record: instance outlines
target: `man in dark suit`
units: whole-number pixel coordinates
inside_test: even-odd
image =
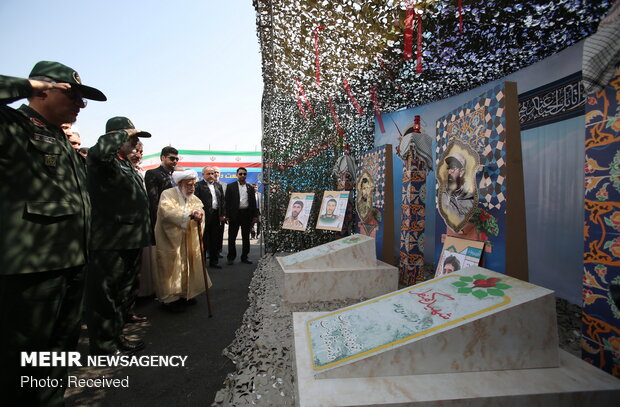
[[[220,229],[218,241],[219,244],[218,249],[218,258],[222,258],[223,241],[223,237],[225,229],[225,222],[221,222],[220,227]],[[215,182],[219,183],[223,190],[225,196],[226,189],[228,184],[225,182],[220,180],[221,171],[219,167],[213,167],[215,172]]]
[[[204,246],[209,255],[209,266],[212,268],[220,269],[219,263],[218,249],[220,242],[220,236],[219,232],[221,223],[225,220],[224,215],[224,194],[221,185],[215,181],[215,171],[213,167],[207,166],[202,169],[203,180],[196,183],[195,195],[201,200],[204,206],[205,216],[205,229],[203,237]]]
[[[145,183],[148,195],[151,224],[153,231],[155,226],[160,197],[162,192],[167,189],[176,186],[172,178],[172,174],[179,160],[178,154],[178,150],[171,146],[167,146],[162,149],[160,156],[161,165],[157,168],[146,171],[145,176]]]
[[[8,406],[52,406],[63,405],[65,386],[33,386],[20,384],[20,378],[66,383],[67,367],[62,365],[32,366],[20,364],[20,353],[38,351],[63,352],[74,351],[78,342],[90,228],[91,206],[86,189],[86,171],[81,159],[72,148],[61,128],[61,124],[74,122],[80,110],[86,107],[86,99],[106,101],[105,95],[97,89],[83,85],[77,71],[58,62],[42,61],[33,66],[29,79],[0,76],[0,184],[0,286],[0,404]],[[16,109],[5,105],[27,97],[28,103]]]
[[[229,225],[228,234],[228,252],[227,256],[228,264],[232,265],[236,257],[236,238],[240,227],[241,228],[242,244],[241,262],[248,264],[252,263],[248,258],[250,247],[250,231],[252,224],[257,222],[259,213],[258,212],[254,190],[252,186],[246,183],[247,171],[244,167],[237,168],[237,182],[228,184],[225,195],[225,215],[228,220]]]
[[[123,351],[137,351],[144,347],[143,341],[127,341],[122,334],[125,314],[130,298],[131,289],[137,272],[142,248],[150,245],[152,232],[150,222],[148,196],[140,176],[134,169],[128,156],[136,147],[139,137],[151,137],[149,133],[137,131],[130,120],[124,117],[115,117],[107,121],[106,132],[89,151],[87,159],[87,185],[92,205],[92,229],[90,245],[91,255],[86,285],[86,313],[91,354],[113,354]]]

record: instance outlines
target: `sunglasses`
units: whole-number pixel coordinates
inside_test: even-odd
[[[72,88],[68,89],[61,89],[59,90],[75,103],[82,106],[84,109],[87,105],[87,99],[83,98],[80,93],[80,92]]]
[[[179,159],[179,157],[171,156],[167,156],[169,157],[165,157],[172,161],[178,161]]]
[[[247,176],[247,173],[243,173],[241,172],[239,173],[238,174],[238,175],[242,175]]]

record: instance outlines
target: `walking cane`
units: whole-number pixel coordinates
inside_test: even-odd
[[[200,247],[200,251],[201,261],[203,273],[208,309],[208,317],[212,317],[211,303],[210,299],[208,283],[208,279],[205,260],[203,256],[204,256],[204,248],[201,230],[201,225],[199,221],[196,221],[197,226],[197,230]]]

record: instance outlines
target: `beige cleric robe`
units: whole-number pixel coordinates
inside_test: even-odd
[[[169,303],[182,298],[190,299],[204,292],[205,288],[202,266],[202,260],[196,222],[189,219],[190,213],[195,210],[202,211],[203,205],[200,199],[193,194],[185,200],[177,186],[163,191],[160,198],[155,229],[156,246],[154,251],[153,266],[153,275],[155,291],[159,300],[165,303]],[[211,282],[207,274],[208,283],[210,288]]]

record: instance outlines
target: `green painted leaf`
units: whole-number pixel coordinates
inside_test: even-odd
[[[497,289],[492,288],[487,290],[488,294],[495,296],[504,296],[504,291]]]
[[[459,280],[465,282],[472,282],[475,280],[471,277],[465,276],[462,277],[461,276]]]
[[[487,292],[486,292],[482,290],[476,290],[478,291],[473,291],[472,294],[473,295],[478,298],[481,299],[486,297],[487,296],[488,296]]]
[[[511,288],[511,286],[507,284],[503,283],[496,283],[495,286],[495,288],[503,290],[510,288]]]
[[[451,284],[457,287],[464,287],[468,285],[468,283],[460,281],[458,281]]]
[[[472,288],[470,287],[461,287],[463,288],[459,288],[457,292],[460,293],[464,294],[468,294],[472,292]]]
[[[476,280],[487,279],[487,276],[481,274],[478,274],[473,276],[473,278]]]

